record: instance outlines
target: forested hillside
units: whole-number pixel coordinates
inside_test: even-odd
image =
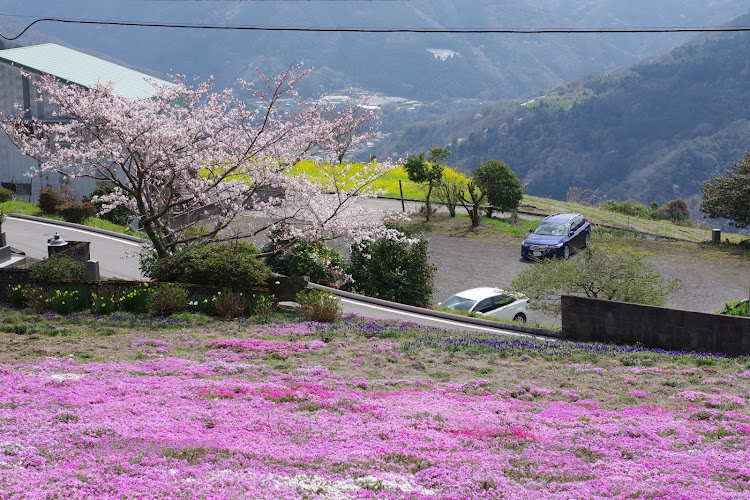
[[[633,198],[646,203],[682,197],[696,199],[702,182],[712,173],[722,172],[734,162],[742,159],[750,144],[750,34],[704,36],[663,56],[618,72],[606,73],[576,81],[532,102],[500,103],[434,123],[411,124],[381,147],[379,154],[399,156],[424,150],[431,145],[446,145],[454,152],[448,160],[470,170],[487,159],[495,158],[508,163],[522,180],[528,193],[563,199],[571,186],[599,191],[601,198]],[[750,17],[743,17],[730,24],[748,25]]]
[[[256,67],[271,74],[300,61],[316,69],[301,84],[301,92],[313,95],[352,87],[427,103],[459,99],[486,100],[507,99],[563,84],[579,76],[632,64],[645,57],[657,55],[686,41],[687,34],[629,35],[605,35],[461,34],[377,33],[241,31],[142,28],[45,22],[37,24],[14,43],[25,44],[53,41],[163,73],[175,72],[205,78],[213,74],[219,87],[231,86],[238,77],[254,80]],[[458,28],[598,27],[716,25],[747,11],[746,0],[658,0],[658,7],[653,0],[461,0],[339,1],[104,2],[96,0],[4,0],[0,8],[7,16],[0,16],[0,30],[7,35],[19,34],[32,19],[52,17],[255,27],[272,26],[308,27],[453,29]]]

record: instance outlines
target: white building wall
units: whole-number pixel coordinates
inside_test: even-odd
[[[5,134],[0,132],[0,183],[31,183],[31,196],[18,195],[17,199],[24,201],[37,201],[39,190],[43,187],[60,185],[61,175],[53,173],[38,174],[32,177],[28,177],[30,167],[38,165],[36,160],[25,155],[21,155]],[[0,111],[6,115],[14,113],[14,103],[24,105],[23,79],[20,69],[10,64],[0,62]],[[53,119],[51,105],[36,100],[38,95],[34,84],[30,81],[29,88],[29,103],[32,116],[47,120]],[[96,184],[92,179],[78,179],[69,181],[69,187],[79,200],[81,196],[89,194],[94,188]]]

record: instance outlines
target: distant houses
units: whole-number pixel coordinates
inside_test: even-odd
[[[57,44],[48,43],[39,45],[0,50],[0,110],[5,114],[14,113],[14,103],[20,103],[30,119],[34,117],[46,122],[64,121],[65,117],[54,117],[50,105],[37,100],[36,88],[29,78],[22,76],[22,71],[32,76],[49,74],[64,82],[90,88],[99,84],[112,83],[115,94],[134,99],[149,98],[157,92],[155,84],[163,84],[168,82],[131,69]],[[32,177],[26,175],[31,167],[37,164],[36,160],[21,154],[5,135],[0,133],[0,184],[15,191],[19,200],[35,201],[40,188],[68,181],[53,173],[46,173]],[[87,194],[95,187],[94,181],[87,179],[69,180],[69,188],[79,196]]]

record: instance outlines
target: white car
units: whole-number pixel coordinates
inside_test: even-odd
[[[497,318],[510,319],[519,322],[525,323],[528,317],[527,306],[532,300],[522,294],[491,287],[481,287],[460,292],[439,303],[438,307],[469,313],[474,313],[478,316],[489,316]]]

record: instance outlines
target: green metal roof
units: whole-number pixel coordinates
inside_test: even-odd
[[[33,72],[49,74],[59,79],[89,88],[102,84],[112,83],[115,94],[128,98],[137,99],[152,97],[157,92],[154,83],[163,84],[168,82],[102,59],[62,46],[51,43],[0,50],[0,62],[7,62]]]

